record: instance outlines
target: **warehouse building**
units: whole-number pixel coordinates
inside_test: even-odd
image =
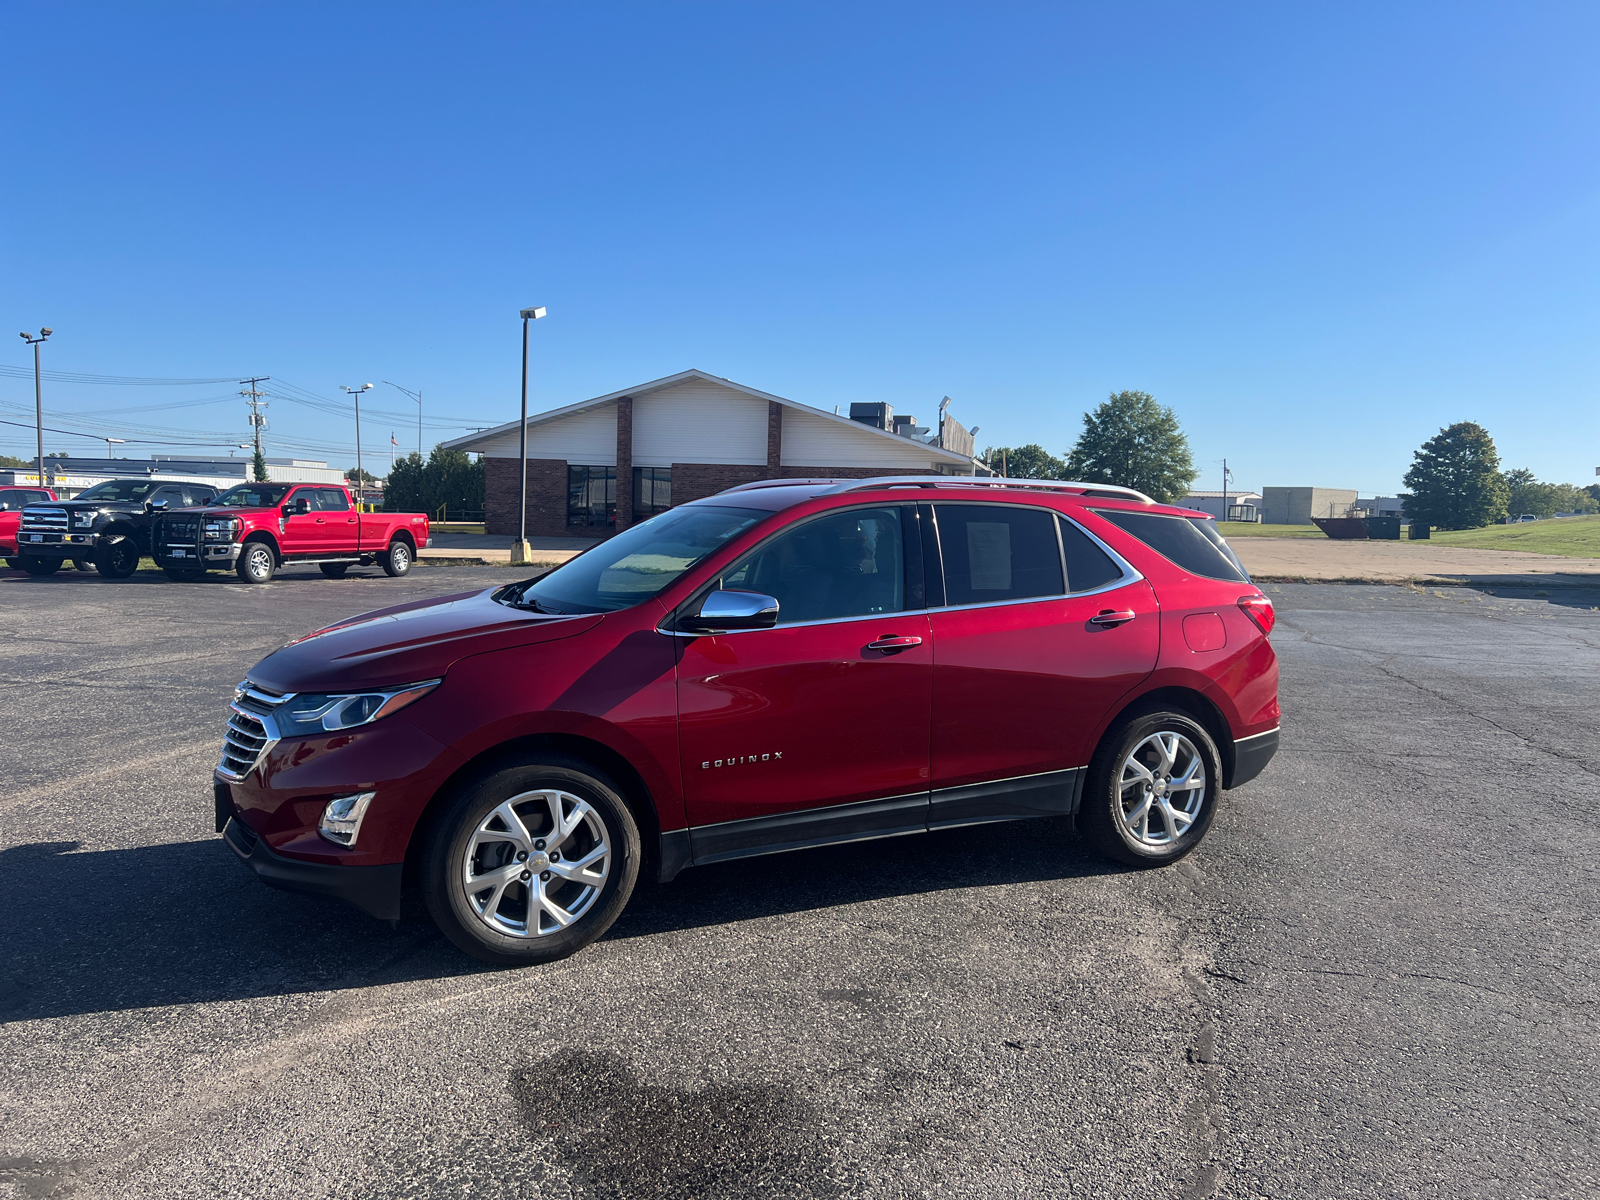
[[[69,498],[110,479],[147,478],[161,481],[206,484],[223,491],[249,478],[250,459],[235,457],[202,457],[155,455],[148,459],[81,457],[49,457],[45,459],[46,486],[53,487],[59,496]],[[343,483],[343,474],[323,461],[285,458],[267,458],[268,477],[271,482]],[[37,484],[37,469],[19,468],[0,471],[0,483]]]
[[[1259,493],[1241,489],[1234,489],[1226,492],[1202,490],[1190,491],[1181,503],[1183,507],[1205,512],[1220,520],[1258,523],[1261,519],[1262,497]]]
[[[1310,525],[1313,518],[1338,518],[1347,516],[1357,500],[1358,492],[1352,489],[1309,487],[1267,487],[1262,490],[1263,521],[1268,524],[1287,524]]]
[[[882,475],[974,475],[973,436],[941,408],[936,426],[924,427],[885,404],[855,404],[849,416],[808,406],[696,370],[691,370],[527,418],[527,530],[530,536],[603,536],[679,504],[760,479],[822,477],[865,478]],[[488,533],[517,533],[519,430],[514,422],[445,443],[446,447],[484,456]]]

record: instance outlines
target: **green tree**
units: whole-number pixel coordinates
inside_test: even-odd
[[[1547,485],[1542,484],[1531,469],[1519,468],[1504,472],[1504,477],[1507,487],[1507,511],[1513,518],[1524,514],[1542,517],[1548,517],[1556,510]]]
[[[0,455],[0,468],[7,469],[23,469],[35,465],[28,461],[9,455]]]
[[[256,447],[253,457],[253,473],[255,482],[267,482],[269,478],[267,464],[263,452]]]
[[[354,483],[357,481],[358,477],[362,483],[367,483],[376,482],[376,477],[364,469],[359,469],[352,467],[345,472],[344,476],[347,482]]]
[[[1581,490],[1596,502],[1597,507],[1596,511],[1600,511],[1600,484],[1592,484],[1584,487]]]
[[[435,445],[426,462],[417,453],[411,453],[396,461],[386,482],[384,508],[392,512],[423,512],[436,516],[443,507],[456,512],[483,512],[485,505],[485,478],[482,460],[474,461],[464,452]]]
[[[1499,469],[1499,457],[1489,433],[1477,423],[1460,422],[1443,429],[1414,453],[1414,461],[1403,479],[1409,493],[1402,504],[1406,517],[1445,530],[1478,528],[1496,522],[1506,515],[1510,489]]]
[[[1165,504],[1185,497],[1199,474],[1186,438],[1173,411],[1148,394],[1137,390],[1115,393],[1092,412],[1084,414],[1084,429],[1064,464],[1069,479],[1117,485],[1134,488]]]
[[[1041,445],[1034,443],[1019,447],[989,447],[984,452],[984,460],[997,474],[1003,469],[1008,477],[1032,479],[1064,479],[1065,464],[1063,460],[1050,455]]]

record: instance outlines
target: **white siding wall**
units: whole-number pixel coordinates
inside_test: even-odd
[[[826,417],[787,407],[783,417],[782,440],[782,465],[787,466],[920,468],[930,473],[937,457],[910,440],[877,435],[864,426],[855,429]]]
[[[571,464],[600,466],[616,464],[616,404],[608,404],[530,427],[528,433],[527,455],[531,459],[564,459]],[[486,456],[515,458],[518,454],[518,434],[514,427],[480,447]],[[635,442],[638,437],[636,416]]]
[[[768,402],[709,382],[697,380],[635,398],[633,413],[633,462],[635,466],[669,466],[674,462],[724,464],[766,464]]]

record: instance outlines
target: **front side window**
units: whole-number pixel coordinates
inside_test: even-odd
[[[1046,510],[1015,506],[936,504],[935,510],[944,570],[946,604],[956,606],[1062,595],[1065,590],[1054,514]]]
[[[671,469],[667,467],[634,467],[633,472],[633,512],[636,520],[658,515],[671,507]]]
[[[611,467],[568,466],[568,512],[567,523],[569,527],[615,528],[616,502],[616,469]]]
[[[253,484],[245,484],[230,489],[213,502],[217,505],[227,507],[250,508],[271,508],[280,504],[289,491],[289,485]]]
[[[725,546],[729,540],[771,514],[764,511],[731,507],[693,505],[679,508],[631,528],[531,583],[514,585],[495,596],[502,602],[557,614],[608,612],[626,608],[651,598],[704,558]]]
[[[1196,519],[1124,510],[1095,510],[1097,514],[1139,540],[1180,568],[1201,577],[1234,582],[1248,582],[1248,577],[1234,555],[1215,531],[1211,518]]]
[[[154,482],[126,480],[111,480],[95,486],[80,494],[76,499],[109,503],[142,502],[149,498],[157,486]]]
[[[721,587],[767,594],[779,600],[779,625],[904,611],[905,550],[900,507],[847,510],[806,521],[771,539],[723,575]]]

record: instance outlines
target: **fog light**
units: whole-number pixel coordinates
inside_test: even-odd
[[[369,792],[335,799],[327,804],[319,823],[319,833],[328,840],[342,846],[353,846],[357,839],[364,816],[376,793]]]

